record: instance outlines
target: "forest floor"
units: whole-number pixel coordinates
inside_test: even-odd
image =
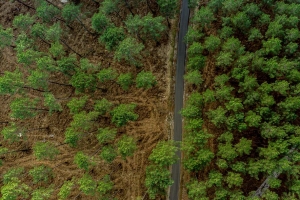
[[[57,194],[64,181],[82,177],[84,170],[79,169],[74,163],[74,155],[80,150],[94,158],[95,164],[90,171],[93,178],[98,180],[106,174],[110,175],[114,185],[112,196],[122,200],[136,199],[145,195],[146,191],[145,184],[145,170],[148,163],[148,157],[158,141],[168,139],[170,135],[171,114],[173,110],[170,104],[170,96],[173,92],[171,72],[170,56],[173,49],[168,32],[164,33],[162,40],[159,44],[148,42],[145,46],[146,52],[143,56],[143,67],[139,68],[133,67],[125,63],[118,63],[113,60],[113,53],[105,50],[104,46],[98,43],[97,39],[84,30],[78,23],[74,22],[70,26],[75,30],[70,30],[63,35],[63,39],[76,51],[95,64],[107,67],[112,67],[120,73],[130,72],[135,75],[142,70],[153,72],[157,79],[157,85],[151,89],[137,89],[134,84],[127,92],[123,90],[115,82],[101,85],[106,90],[97,90],[93,93],[89,93],[90,97],[87,107],[96,100],[103,98],[107,99],[115,104],[126,103],[135,103],[138,107],[134,110],[139,116],[138,120],[118,129],[117,139],[125,133],[136,138],[138,148],[133,155],[125,160],[118,156],[112,163],[108,164],[99,158],[98,154],[100,146],[94,134],[89,135],[79,143],[78,148],[72,148],[64,144],[64,132],[73,119],[66,104],[71,98],[80,96],[73,87],[50,84],[50,90],[62,105],[64,111],[51,114],[41,113],[33,118],[21,121],[10,118],[10,109],[9,105],[13,97],[8,95],[0,96],[0,131],[7,124],[1,122],[16,122],[28,130],[26,141],[10,144],[0,137],[0,146],[7,147],[11,150],[27,150],[5,155],[4,159],[4,165],[0,168],[1,174],[12,167],[21,166],[27,171],[40,164],[44,164],[53,168],[54,176],[50,183],[55,185],[55,191],[51,199],[57,199]],[[0,23],[4,28],[11,27],[13,18],[20,13],[33,13],[34,11],[17,2],[0,1]],[[49,141],[57,145],[60,153],[54,161],[37,161],[33,154],[32,147],[36,141]],[[18,65],[15,52],[10,46],[0,51],[0,73],[7,71],[13,71]],[[85,0],[83,10],[92,13],[97,12],[97,6],[93,1]],[[68,199],[94,199],[86,196],[76,187]],[[57,82],[68,84],[68,77],[61,74],[53,74],[50,79]],[[109,117],[105,117],[96,122],[101,127],[112,127]],[[28,90],[29,95],[33,97],[40,96],[39,92]],[[29,186],[34,187],[29,176],[25,179]],[[90,16],[84,20],[84,24],[90,24]],[[46,44],[42,43],[36,44],[41,47]]]

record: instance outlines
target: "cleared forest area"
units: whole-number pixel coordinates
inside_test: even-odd
[[[176,148],[173,142],[163,142],[170,138],[170,114],[172,110],[169,98],[172,92],[172,76],[171,61],[173,48],[170,39],[175,37],[170,33],[173,27],[172,20],[178,12],[178,5],[176,1],[132,0],[90,0],[72,1],[65,4],[57,0],[15,0],[0,2],[0,126],[1,132],[0,143],[1,199],[147,199],[165,199],[166,188],[172,183],[168,166],[174,162]]]

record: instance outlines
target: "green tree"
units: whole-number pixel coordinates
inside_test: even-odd
[[[59,58],[65,55],[65,50],[64,52],[63,46],[60,42],[56,41],[57,42],[51,43],[51,48],[50,46],[49,51],[54,58]]]
[[[29,173],[33,180],[33,183],[36,184],[40,182],[44,182],[48,183],[53,177],[53,173],[52,168],[49,167],[44,165],[39,165],[41,166],[37,166],[30,170]]]
[[[220,41],[219,37],[213,35],[209,35],[211,36],[205,38],[204,46],[208,51],[212,53],[213,52],[218,49],[218,48],[221,43],[221,39]]]
[[[243,137],[242,137],[239,142],[240,143],[235,144],[236,151],[238,152],[241,157],[244,154],[249,155],[252,149],[252,140],[249,140]]]
[[[230,171],[225,179],[226,183],[227,182],[229,188],[232,188],[234,186],[241,186],[243,182],[243,179],[240,174],[231,172]]]
[[[115,138],[117,133],[117,129],[112,129],[108,127],[104,128],[99,128],[98,131],[97,138],[100,144],[103,144],[113,142]]]
[[[35,59],[37,67],[40,70],[48,71],[51,72],[56,71],[58,70],[56,66],[55,65],[55,61],[49,56],[41,56],[43,57],[39,57]]]
[[[112,122],[118,127],[124,126],[129,121],[133,121],[137,120],[137,119],[139,115],[135,113],[134,114],[134,110],[136,106],[135,104],[120,104],[120,105],[114,108],[110,113],[112,117]]]
[[[247,31],[251,26],[251,19],[249,19],[248,14],[247,16],[246,12],[238,12],[236,15],[231,18],[231,20],[234,26],[242,31]]]
[[[37,115],[37,111],[42,110],[48,111],[48,110],[36,108],[37,100],[37,99],[24,98],[20,97],[13,100],[10,105],[11,113],[11,115],[9,115],[13,118],[22,119],[30,118],[33,117]]]
[[[128,156],[132,156],[134,152],[137,148],[136,143],[134,138],[126,135],[123,135],[122,137],[117,143],[118,150],[120,154],[124,159]]]
[[[58,70],[65,74],[69,75],[73,72],[75,71],[75,64],[77,61],[76,56],[74,54],[71,54],[67,57],[61,57],[58,61],[57,59],[57,64]]]
[[[13,167],[6,171],[3,175],[3,183],[6,184],[7,184],[12,181],[17,180],[23,175],[24,175],[25,171],[24,167]]]
[[[209,174],[209,178],[207,182],[207,185],[210,187],[214,186],[218,187],[222,186],[222,179],[223,181],[222,173],[221,173],[217,171],[210,171]]]
[[[251,110],[249,111],[248,111],[245,118],[245,122],[247,123],[249,127],[256,127],[258,128],[260,126],[261,122],[262,119],[260,115],[258,115],[254,112]]]
[[[161,37],[161,33],[166,29],[165,25],[163,23],[163,17],[160,16],[154,17],[149,13],[147,15],[142,18],[142,23],[143,27],[141,32],[144,39],[148,39],[149,37],[155,40],[156,41]]]
[[[202,169],[208,164],[209,164],[214,157],[214,153],[209,150],[210,149],[205,148],[201,148],[195,152],[195,154],[187,156],[187,157],[183,162],[183,167],[189,171],[193,171],[194,172],[198,171]]]
[[[218,155],[222,158],[228,160],[226,161],[231,161],[237,157],[238,155],[238,154],[235,149],[232,145],[231,143],[227,143],[225,144],[219,144],[218,146],[218,150],[219,148],[217,155]]]
[[[71,114],[77,114],[81,111],[82,111],[86,104],[89,97],[87,96],[83,96],[79,98],[72,98],[67,104],[67,105],[70,110]]]
[[[70,180],[69,181],[65,181],[63,185],[61,187],[58,194],[59,200],[63,200],[67,199],[70,194],[72,189],[74,185],[74,182]]]
[[[101,151],[100,155],[101,159],[105,160],[106,162],[110,163],[116,158],[117,154],[114,148],[115,147],[110,146],[112,145],[106,145],[108,146],[104,146]]]
[[[8,140],[10,144],[11,143],[18,142],[23,139],[26,139],[25,130],[24,130],[16,125],[15,123],[10,123],[10,124],[2,129],[1,133],[3,136],[4,140]]]
[[[112,190],[114,185],[112,181],[110,179],[109,175],[105,175],[102,180],[98,182],[98,185],[97,190],[100,194],[102,196],[106,195],[108,193]]]
[[[214,110],[210,110],[207,114],[208,116],[211,120],[211,121],[215,126],[220,127],[220,125],[226,122],[227,118],[226,113],[227,111],[223,108],[220,106],[218,108]]]
[[[253,29],[250,29],[248,39],[249,41],[253,41],[262,39],[263,36],[262,35],[259,29],[255,28],[251,28]]]
[[[160,141],[152,151],[152,152],[149,157],[149,160],[161,167],[166,167],[171,165],[175,163],[178,159],[176,155],[177,150],[178,152],[178,147],[176,147],[176,145],[174,141],[170,140],[168,141]]]
[[[120,74],[117,80],[117,83],[121,86],[123,90],[127,91],[133,83],[133,77],[131,73],[124,73]]]
[[[280,53],[281,47],[281,43],[282,41],[280,39],[272,37],[273,38],[268,39],[267,41],[263,41],[263,46],[265,50],[266,53],[272,55],[278,55]]]
[[[56,23],[46,29],[45,32],[45,39],[50,41],[55,42],[59,41],[62,33],[63,32],[62,28],[61,28],[59,23]]]
[[[95,180],[93,180],[91,176],[87,174],[83,174],[85,175],[80,179],[79,180],[78,182],[80,186],[79,187],[79,188],[84,194],[94,196],[96,191],[97,184]]]
[[[224,105],[226,106],[224,107],[228,108],[226,109],[230,111],[231,110],[235,112],[236,112],[244,108],[242,102],[242,100],[238,98],[234,98],[232,99]]]
[[[173,180],[171,180],[171,176],[170,171],[166,168],[161,168],[154,165],[151,165],[146,168],[146,175],[145,184],[148,190],[147,189],[150,199],[155,199],[156,195],[161,194],[165,195],[166,194],[166,190],[169,186],[173,184]]]
[[[99,114],[98,112],[92,111],[87,113],[84,111],[81,112],[73,115],[73,120],[70,125],[72,125],[70,126],[76,130],[79,130],[88,131],[92,126],[95,120],[98,118]]]
[[[13,22],[13,26],[16,28],[20,29],[21,31],[25,31],[29,29],[29,27],[33,24],[35,20],[33,16],[32,18],[29,14],[22,15],[24,14],[19,14],[19,15],[14,17]]]
[[[105,0],[101,3],[100,12],[102,12],[106,15],[110,15],[110,14],[114,13],[118,14],[116,15],[121,18],[121,16],[119,14],[120,10],[118,6],[120,2],[120,0]]]
[[[206,190],[207,186],[206,186],[205,182],[199,182],[196,180],[192,180],[186,185],[188,192],[188,197],[191,199],[208,200],[209,198],[207,196]]]
[[[113,103],[104,98],[100,100],[96,100],[95,103],[94,107],[94,111],[98,112],[100,115],[104,115],[110,110],[113,105]]]
[[[215,101],[216,99],[215,100],[215,95],[214,91],[210,90],[211,89],[207,89],[201,94],[203,95],[203,99],[205,103],[210,103]]]
[[[211,23],[215,20],[217,19],[214,17],[214,13],[212,11],[209,7],[206,7],[202,6],[197,12],[193,18],[192,21],[195,23],[199,23],[202,27],[209,26],[210,26]]]
[[[227,13],[235,13],[241,8],[243,4],[243,0],[226,0],[222,3],[223,5],[222,10]]]
[[[41,200],[41,199],[45,200],[50,198],[54,190],[53,187],[48,187],[50,188],[39,188],[33,191],[32,194],[32,200]]]
[[[31,70],[29,77],[28,75],[27,79],[29,86],[35,89],[37,89],[48,90],[48,86],[49,74],[44,72],[45,71],[37,70],[33,70],[32,72]]]
[[[23,183],[21,183],[21,181],[17,179],[14,180],[9,182],[1,187],[1,193],[2,195],[1,200],[16,200],[20,198],[29,198],[29,194],[30,188],[29,186]]]
[[[91,162],[89,156],[85,155],[82,151],[79,151],[79,153],[78,151],[74,157],[74,163],[81,169],[85,169],[83,170],[88,171],[89,168],[92,163]]]
[[[157,83],[156,78],[152,73],[152,72],[141,71],[141,72],[137,74],[136,80],[136,84],[137,88],[142,88],[149,89],[156,85]]]
[[[60,14],[60,10],[51,4],[49,4],[44,1],[36,8],[36,14],[40,19],[41,17],[42,21],[48,23],[52,21]]]
[[[216,65],[221,67],[225,66],[224,67],[230,66],[233,62],[235,60],[231,57],[233,57],[232,53],[228,52],[221,51],[218,55],[218,57],[216,59]]]
[[[123,60],[127,61],[130,65],[139,66],[141,65],[139,61],[140,58],[141,60],[141,52],[144,48],[144,45],[140,43],[135,39],[131,37],[129,37],[120,42],[120,43],[117,48],[114,57],[114,59],[120,62],[122,60]]]
[[[95,31],[99,33],[103,33],[108,27],[110,25],[110,21],[109,20],[104,13],[100,12],[99,13],[95,13],[92,17],[92,27]]]
[[[37,159],[40,160],[48,159],[51,160],[55,159],[55,157],[59,154],[59,150],[53,144],[49,142],[36,142],[33,147],[34,154]]]
[[[203,82],[202,76],[200,72],[197,70],[192,70],[194,71],[190,71],[186,73],[188,74],[184,75],[184,79],[186,80],[188,84],[193,84],[197,86],[200,86]]]
[[[76,90],[76,92],[94,91],[96,88],[96,78],[93,74],[89,74],[81,71],[77,71],[71,78],[70,83]]]
[[[72,147],[76,147],[79,140],[83,133],[76,130],[75,131],[73,127],[68,127],[65,132],[65,138],[64,142],[68,144]]]
[[[109,81],[115,80],[117,78],[118,74],[115,69],[111,68],[108,68],[100,70],[98,74],[97,75],[98,80],[99,78],[100,83],[103,83]]]
[[[186,105],[180,112],[180,113],[184,118],[189,119],[197,118],[201,116],[201,112],[200,108],[194,105]]]
[[[125,36],[125,35],[124,31],[122,27],[118,27],[110,26],[112,27],[108,27],[99,38],[99,42],[104,44],[107,50],[111,51],[116,49],[120,43],[124,40]]]
[[[62,111],[62,107],[61,105],[56,99],[52,93],[45,93],[44,96],[44,105],[49,108],[49,113],[51,114],[53,112]]]
[[[157,3],[160,9],[160,11],[164,17],[168,18],[166,19],[173,18],[176,12],[177,8],[177,1],[175,0],[158,0]]]
[[[287,90],[288,92],[290,88],[289,86],[289,82],[285,80],[279,81],[277,79],[277,82],[276,80],[274,84],[273,82],[273,90],[284,96],[287,96],[288,94]]]
[[[0,48],[3,48],[9,46],[13,44],[13,40],[14,38],[12,29],[10,28],[4,29],[0,24]]]

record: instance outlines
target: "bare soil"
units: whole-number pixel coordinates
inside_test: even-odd
[[[10,151],[28,149],[3,156],[4,164],[0,169],[0,175],[12,167],[23,166],[27,172],[35,166],[43,164],[52,168],[55,176],[50,182],[56,187],[51,199],[58,199],[57,194],[64,181],[71,180],[74,176],[77,180],[84,174],[84,170],[79,169],[73,162],[76,152],[81,151],[93,157],[96,164],[89,172],[95,180],[100,180],[105,174],[109,174],[114,184],[112,196],[122,200],[138,199],[146,194],[145,182],[145,170],[148,163],[148,157],[158,141],[167,139],[170,130],[168,117],[170,112],[169,100],[171,84],[170,73],[169,57],[171,49],[167,31],[160,43],[150,42],[146,43],[142,61],[143,67],[137,68],[124,63],[118,63],[113,60],[113,53],[105,50],[103,46],[98,43],[97,39],[84,30],[78,23],[74,22],[70,25],[75,30],[66,30],[63,39],[76,51],[95,64],[99,64],[103,67],[112,67],[120,73],[130,72],[135,75],[142,70],[152,71],[157,78],[158,84],[150,90],[138,89],[134,85],[127,91],[123,91],[115,81],[100,86],[106,90],[98,90],[94,93],[87,93],[90,97],[88,105],[104,97],[116,105],[122,103],[134,103],[138,106],[135,111],[139,114],[138,120],[118,129],[118,133],[116,141],[124,134],[132,136],[136,139],[138,147],[133,156],[125,160],[118,156],[111,164],[104,163],[98,155],[101,148],[94,134],[87,135],[79,144],[77,148],[72,148],[64,143],[64,132],[73,119],[66,104],[73,97],[81,96],[76,94],[73,87],[50,84],[50,90],[63,106],[63,111],[52,114],[42,113],[32,119],[24,120],[17,120],[10,118],[10,110],[9,103],[16,96],[0,96],[0,122],[15,122],[27,129],[46,128],[27,132],[28,139],[21,142],[10,144],[0,137],[0,147],[7,147]],[[13,18],[20,13],[34,13],[34,11],[17,2],[5,1],[0,1],[0,23],[4,28],[11,27]],[[57,145],[60,153],[54,161],[39,161],[33,156],[32,145],[38,141],[49,141]],[[0,50],[0,72],[11,71],[20,66],[17,62],[14,49],[9,47]],[[97,12],[98,5],[90,0],[84,0],[82,10],[91,13]],[[95,197],[88,197],[79,191],[77,184],[68,199],[98,199]],[[100,127],[113,127],[109,115],[95,122],[95,130]],[[61,74],[53,74],[50,79],[62,83],[68,84],[69,78]],[[39,186],[31,184],[31,176],[25,175],[25,182],[34,189]],[[35,97],[42,97],[41,93],[28,89],[28,95]],[[47,45],[41,41],[36,45],[41,49],[46,49]],[[90,28],[90,17],[82,21]],[[0,130],[5,127],[6,123],[0,123]],[[145,11],[145,5],[141,5],[140,9]],[[72,53],[69,49],[65,48],[68,53]],[[59,1],[52,1],[58,5]],[[144,199],[148,199],[147,194]],[[33,6],[31,2],[27,3]]]

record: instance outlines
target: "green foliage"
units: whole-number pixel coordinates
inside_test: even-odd
[[[123,135],[121,139],[117,142],[118,151],[120,154],[124,159],[128,156],[132,156],[134,152],[137,148],[135,139],[134,138],[129,136]]]
[[[99,33],[103,33],[104,30],[105,32],[105,30],[110,24],[109,20],[106,16],[106,15],[100,12],[99,13],[95,13],[92,17],[91,19],[92,21],[92,27],[95,31]]]
[[[226,13],[235,13],[242,7],[244,0],[225,0],[224,2],[223,0],[223,5],[222,10]]]
[[[285,51],[287,54],[288,55],[292,55],[294,53],[298,50],[298,44],[293,42],[290,42],[290,43],[286,45],[285,50]]]
[[[119,127],[123,126],[127,124],[127,122],[132,121],[136,121],[139,116],[138,114],[134,113],[134,110],[136,106],[135,104],[120,104],[120,105],[114,108],[110,113],[112,117],[112,123],[113,123],[118,127]]]
[[[298,40],[300,36],[300,32],[298,28],[294,28],[286,30],[285,39],[290,42],[294,42]]]
[[[103,196],[108,193],[113,189],[113,185],[114,185],[112,181],[110,179],[109,175],[105,175],[102,180],[98,182],[98,185],[97,190],[100,194],[101,195]]]
[[[49,113],[60,111],[62,111],[62,107],[58,101],[56,99],[52,93],[45,93],[44,96],[44,105],[49,108]]]
[[[214,13],[212,11],[209,7],[206,7],[202,6],[197,12],[192,20],[195,23],[199,23],[202,27],[209,26],[210,26],[211,23],[215,20],[217,19],[214,17]]]
[[[101,151],[100,156],[102,159],[109,163],[110,163],[116,158],[117,154],[114,148],[115,147],[113,147],[110,145],[106,146],[104,146]]]
[[[160,9],[161,14],[167,18],[173,18],[177,10],[177,1],[175,0],[158,0],[157,3]]]
[[[280,53],[281,47],[281,40],[277,38],[275,38],[273,37],[266,41],[263,41],[263,46],[265,50],[266,53],[272,55],[278,55]]]
[[[0,24],[0,48],[4,48],[4,47],[12,45],[14,36],[13,37],[13,32],[11,28],[4,29]]]
[[[103,99],[95,101],[94,110],[95,111],[99,113],[100,115],[104,115],[110,110],[113,105],[113,103],[108,101],[107,99],[103,98]]]
[[[265,34],[268,38],[277,37],[281,38],[284,34],[283,25],[277,21],[273,21],[269,24],[267,32]]]
[[[234,60],[232,57],[232,53],[228,52],[221,51],[216,59],[216,65],[222,67],[230,66]]]
[[[81,111],[82,111],[85,106],[86,103],[89,97],[87,96],[83,96],[79,98],[72,98],[67,104],[67,105],[70,110],[71,114],[77,114]]]
[[[189,47],[187,51],[189,56],[191,57],[198,56],[201,54],[202,54],[202,53],[204,49],[204,47],[201,43],[197,42],[193,42]]]
[[[199,107],[199,108],[203,106],[203,98],[201,94],[197,92],[192,92],[189,96],[188,100],[187,98],[187,103],[185,104],[195,106]]]
[[[70,127],[68,127],[65,132],[65,138],[64,142],[68,144],[72,147],[76,147],[81,135],[82,135],[82,133],[77,131],[78,130],[74,130],[74,128]]]
[[[13,167],[15,168],[11,168],[4,173],[3,176],[3,183],[6,184],[15,180],[17,180],[23,175],[24,175],[25,170],[24,167]]]
[[[76,89],[76,93],[77,92],[94,91],[96,88],[96,78],[94,75],[79,71],[78,71],[71,77],[70,84]]]
[[[236,112],[244,108],[242,102],[242,100],[238,98],[234,98],[232,99],[224,105],[226,106],[224,107],[228,108],[226,109],[230,111],[231,110],[235,112]]]
[[[242,137],[239,142],[239,144],[238,142],[235,146],[236,150],[239,154],[240,156],[244,154],[249,155],[252,148],[252,140],[249,140],[243,137]]]
[[[215,126],[220,127],[221,124],[225,123],[227,119],[226,114],[227,111],[223,108],[220,105],[218,108],[214,110],[210,110],[207,114],[208,116],[211,120],[211,121]]]
[[[217,36],[211,35],[209,37],[205,38],[204,46],[209,52],[213,52],[218,49],[218,48],[221,43],[221,41]]]
[[[219,144],[218,146],[218,150],[219,148],[218,154],[220,157],[229,161],[231,161],[237,157],[238,155],[238,154],[235,149],[232,145],[231,143],[227,143],[225,144]]]
[[[184,79],[186,80],[188,84],[193,84],[199,86],[201,85],[203,81],[201,73],[197,70],[192,70],[194,71],[189,71],[185,76],[184,74]]]
[[[189,199],[195,199],[204,200],[208,200],[208,197],[205,196],[207,195],[206,190],[207,186],[206,186],[205,182],[199,182],[196,180],[191,180],[187,185],[188,195]]]
[[[149,89],[156,85],[157,83],[156,78],[151,72],[141,71],[138,75],[137,73],[136,81],[136,85],[138,88],[142,88]]]
[[[33,117],[37,115],[36,104],[37,104],[37,100],[32,99],[28,98],[25,97],[25,98],[20,97],[13,100],[10,105],[11,112],[10,116],[13,118],[21,119],[25,119]]]
[[[1,133],[3,136],[4,140],[8,140],[10,144],[11,143],[18,142],[23,139],[27,137],[26,136],[24,133],[24,129],[23,131],[22,128],[18,127],[15,123],[11,123],[10,125],[3,128],[1,132]]]
[[[29,14],[22,15],[24,14],[19,14],[19,15],[14,17],[13,22],[13,26],[16,28],[21,29],[19,30],[24,31],[28,30],[29,27],[33,24],[35,20],[33,16],[32,18]]]
[[[144,45],[140,43],[135,39],[130,37],[129,37],[120,42],[120,43],[117,48],[114,57],[114,59],[120,62],[122,60],[123,60],[127,61],[130,65],[139,66],[141,65],[139,61],[140,58],[141,60],[141,52],[144,48]]]
[[[60,37],[63,31],[62,28],[61,28],[59,23],[56,23],[46,29],[45,36],[46,39],[53,42],[56,42],[60,40]]]
[[[284,80],[280,81],[276,81],[273,85],[273,90],[284,96],[287,96],[288,95],[287,91],[289,90],[289,82],[285,81],[287,80]]]
[[[71,54],[67,57],[61,57],[61,59],[59,60],[57,60],[57,66],[59,70],[60,71],[65,74],[69,74],[74,71],[75,71],[75,64],[77,60],[75,55],[73,54]]]
[[[10,181],[10,182],[6,184],[1,187],[1,193],[2,195],[1,200],[16,200],[20,198],[29,198],[29,195],[30,187],[23,183],[20,182],[22,181],[15,179],[17,180]]]
[[[43,160],[47,159],[51,160],[55,159],[55,157],[59,154],[59,150],[53,144],[49,142],[36,142],[33,147],[34,154],[35,156],[38,160]]]
[[[92,111],[88,113],[87,113],[84,111],[81,112],[73,115],[73,120],[70,125],[72,125],[70,126],[76,130],[79,130],[88,131],[92,126],[95,120],[98,118],[99,114],[98,112]]]
[[[202,169],[208,164],[209,164],[214,157],[214,153],[209,150],[210,149],[203,148],[201,149],[200,149],[193,155],[188,157],[183,161],[183,165],[187,170],[196,172]]]
[[[125,37],[124,31],[123,28],[119,27],[108,27],[99,38],[99,42],[104,44],[107,50],[111,51],[117,49],[115,48],[119,48],[118,46],[120,43],[121,41],[121,45]],[[127,51],[129,50],[128,48]],[[126,46],[125,48],[127,48]]]
[[[218,187],[222,186],[222,179],[223,181],[222,173],[221,173],[217,171],[210,171],[209,174],[209,178],[207,183],[209,187],[215,186]]]
[[[231,172],[230,171],[225,179],[226,183],[227,182],[229,188],[232,188],[234,186],[241,186],[243,182],[243,179],[240,174]]]
[[[108,68],[104,69],[100,70],[100,71],[97,75],[98,78],[101,84],[102,83],[109,81],[115,80],[117,78],[118,74],[119,73],[115,72],[117,71],[111,68]]]
[[[222,100],[227,100],[231,99],[232,95],[231,96],[231,91],[235,88],[227,86],[223,86],[219,88],[216,91],[215,95],[217,99]]]
[[[112,129],[108,127],[104,128],[99,128],[98,131],[97,138],[100,144],[104,144],[113,142],[115,138],[117,133],[117,129]]]
[[[215,95],[214,91],[210,90],[211,89],[207,89],[201,94],[203,95],[203,99],[205,103],[210,103],[215,101]]]
[[[45,200],[50,198],[54,190],[51,186],[50,188],[41,188],[37,189],[32,192],[32,200],[41,200],[41,199]]]
[[[39,165],[41,166],[37,166],[30,170],[29,173],[33,180],[33,183],[36,184],[40,182],[49,182],[52,177],[53,179],[53,175],[52,168],[49,167],[44,165]]]
[[[248,30],[251,26],[251,21],[247,15],[246,12],[238,12],[236,15],[231,18],[231,20],[234,26],[239,29],[243,31],[244,31]]]
[[[176,153],[178,150],[174,141],[170,140],[168,141],[160,141],[152,151],[152,152],[149,157],[149,160],[161,167],[166,167],[171,165],[175,163],[178,158],[177,159]]]
[[[156,195],[161,194],[165,194],[166,190],[173,182],[170,177],[171,176],[170,171],[166,168],[161,168],[154,165],[151,165],[146,168],[146,175],[145,184],[148,190],[148,192],[150,199],[155,199]]]
[[[188,30],[187,34],[186,34],[184,39],[186,43],[190,45],[195,42],[197,42],[205,35],[202,32],[190,26],[189,25]]]
[[[29,86],[35,89],[49,90],[48,89],[48,83],[49,75],[46,73],[40,70],[35,70],[31,71],[29,76],[28,76],[27,80],[29,84]]]
[[[96,190],[97,184],[95,180],[93,180],[91,176],[87,174],[83,174],[85,175],[80,179],[79,180],[78,182],[80,186],[79,187],[79,188],[84,194],[94,196],[96,192]]]
[[[121,86],[123,90],[127,91],[133,83],[133,77],[131,73],[122,73],[124,74],[120,74],[117,80],[117,83]]]
[[[57,69],[55,65],[55,63],[53,59],[49,56],[41,56],[43,57],[39,57],[35,59],[37,66],[38,69],[43,71],[43,70],[51,72],[54,71],[58,70]]]
[[[119,9],[118,6],[120,2],[120,0],[105,0],[101,3],[100,12],[102,12],[106,15],[109,15],[115,12],[116,13],[118,14],[119,13]]]
[[[232,53],[233,56],[237,57],[244,54],[245,52],[245,47],[244,47],[239,39],[232,37],[230,39],[229,37],[223,45],[222,44],[222,49],[224,52],[228,52]]]
[[[60,10],[51,4],[49,4],[45,2],[41,3],[37,8],[36,10],[36,14],[40,19],[41,17],[42,21],[48,23],[52,21],[60,14]]]
[[[49,51],[53,57],[58,58],[65,55],[65,52],[63,48],[63,45],[62,45],[57,41],[53,43],[51,43],[51,48],[50,46]]]
[[[45,39],[46,35],[44,34],[46,34],[46,30],[47,28],[45,24],[39,23],[35,23],[31,28],[31,36],[35,37],[33,38],[38,38]]]
[[[245,118],[245,122],[247,123],[249,127],[254,127],[258,128],[260,126],[261,122],[262,119],[260,115],[258,115],[254,112],[251,110],[249,111],[248,111]]]
[[[63,200],[67,199],[70,194],[72,189],[74,185],[74,182],[70,181],[65,181],[63,185],[61,187],[58,194],[59,200]]]
[[[80,169],[84,169],[84,170],[88,171],[89,168],[92,163],[91,162],[89,158],[90,157],[86,155],[81,151],[79,151],[79,153],[78,151],[74,157],[74,162]]]
[[[68,3],[70,4],[67,4],[63,7],[62,12],[61,14],[63,18],[64,18],[67,23],[69,23],[73,21],[79,17],[80,13],[80,6],[76,6],[76,5],[72,3]]]
[[[197,106],[191,105],[186,105],[180,112],[180,113],[183,117],[187,119],[191,119],[195,118],[200,117],[201,113],[201,111]]]
[[[253,41],[258,40],[263,38],[263,37],[259,29],[255,28],[252,28],[249,32],[248,40],[251,41]]]

